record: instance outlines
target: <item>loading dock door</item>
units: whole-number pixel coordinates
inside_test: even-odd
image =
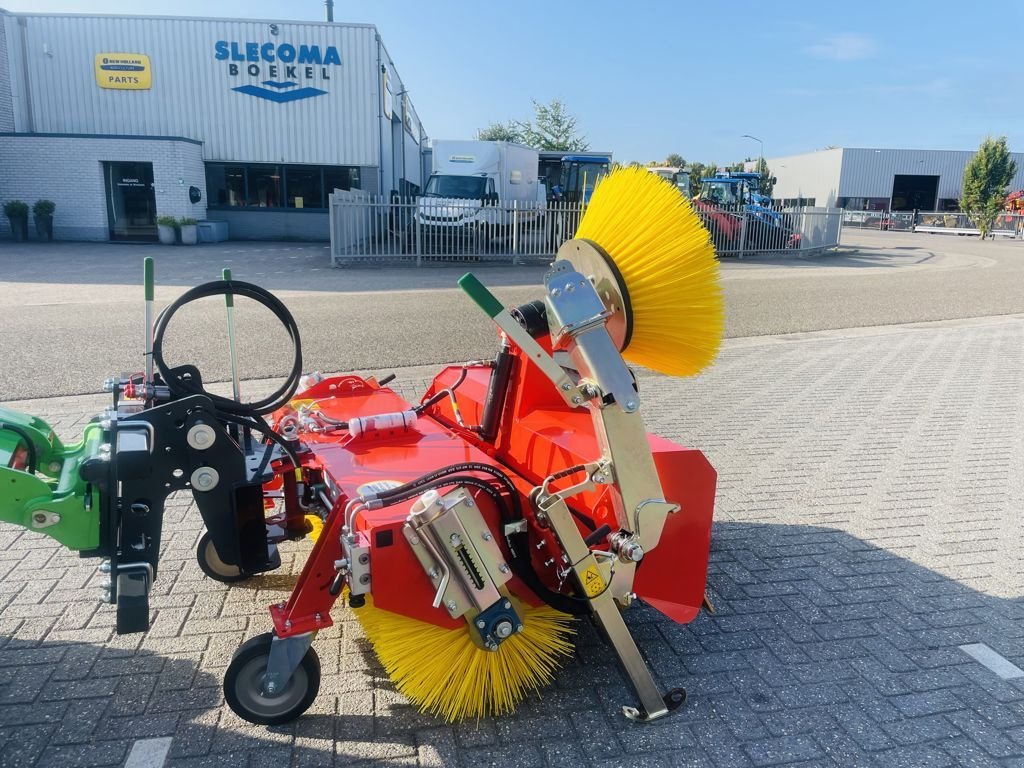
[[[915,210],[928,211],[936,211],[939,176],[935,175],[895,175],[891,201],[891,211],[911,211]]]

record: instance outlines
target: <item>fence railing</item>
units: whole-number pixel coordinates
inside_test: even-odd
[[[559,246],[574,235],[586,207],[579,203],[518,201],[482,205],[479,201],[430,198],[391,198],[338,189],[331,195],[330,218],[332,264],[336,266],[376,262],[421,264],[448,262],[544,263],[552,260]],[[841,210],[809,208],[775,211],[720,208],[696,203],[695,208],[710,232],[720,257],[779,251],[807,252],[836,247],[842,227]]]
[[[906,231],[976,235],[980,234],[976,225],[967,214],[956,212],[929,212],[845,211],[843,218],[844,226],[861,229],[873,229],[885,231]],[[1007,213],[997,216],[991,231],[994,235],[1024,239],[1024,215]]]
[[[572,236],[582,215],[583,207],[578,204],[513,201],[509,203],[481,205],[479,201],[430,198],[390,198],[350,192],[336,193],[331,197],[331,247],[333,265],[380,261],[416,263],[488,261],[518,263],[551,261],[560,243]]]
[[[787,208],[771,209],[762,207],[750,208],[743,206],[726,207],[709,205],[699,201],[694,203],[695,209],[708,229],[719,256],[733,256],[741,258],[746,255],[779,252],[814,252],[834,248],[838,245],[843,223],[842,210],[822,208]]]

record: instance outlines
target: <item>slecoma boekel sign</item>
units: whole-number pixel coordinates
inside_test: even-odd
[[[237,42],[220,40],[214,44],[215,59],[227,63],[228,76],[260,78],[260,85],[249,83],[231,88],[237,92],[278,103],[284,103],[323,95],[328,92],[322,88],[331,80],[332,68],[341,65],[341,58],[335,46],[328,46],[282,43]]]

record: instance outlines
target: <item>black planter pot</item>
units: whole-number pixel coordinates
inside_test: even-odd
[[[28,239],[28,216],[23,217],[17,217],[9,219],[12,231],[12,237],[15,242],[26,242]]]
[[[35,227],[37,234],[41,239],[45,239],[49,241],[53,241],[53,214],[42,216],[35,216]]]

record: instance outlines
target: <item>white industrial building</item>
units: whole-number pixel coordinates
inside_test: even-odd
[[[957,210],[965,167],[976,151],[851,148],[833,148],[804,154],[772,158],[767,161],[771,172],[777,179],[772,195],[775,200],[787,206],[798,205],[840,207],[851,210],[936,211]],[[1010,189],[1024,188],[1024,153],[1013,153],[1018,170]]]
[[[373,25],[219,19],[10,13],[0,9],[0,200],[55,200],[54,230],[56,238],[102,240],[155,240],[157,215],[228,221],[231,238],[270,239],[328,239],[328,196],[334,188],[358,188],[374,194],[413,193],[422,183],[421,148],[427,138],[392,60]],[[0,238],[10,235],[6,219],[0,215]]]

